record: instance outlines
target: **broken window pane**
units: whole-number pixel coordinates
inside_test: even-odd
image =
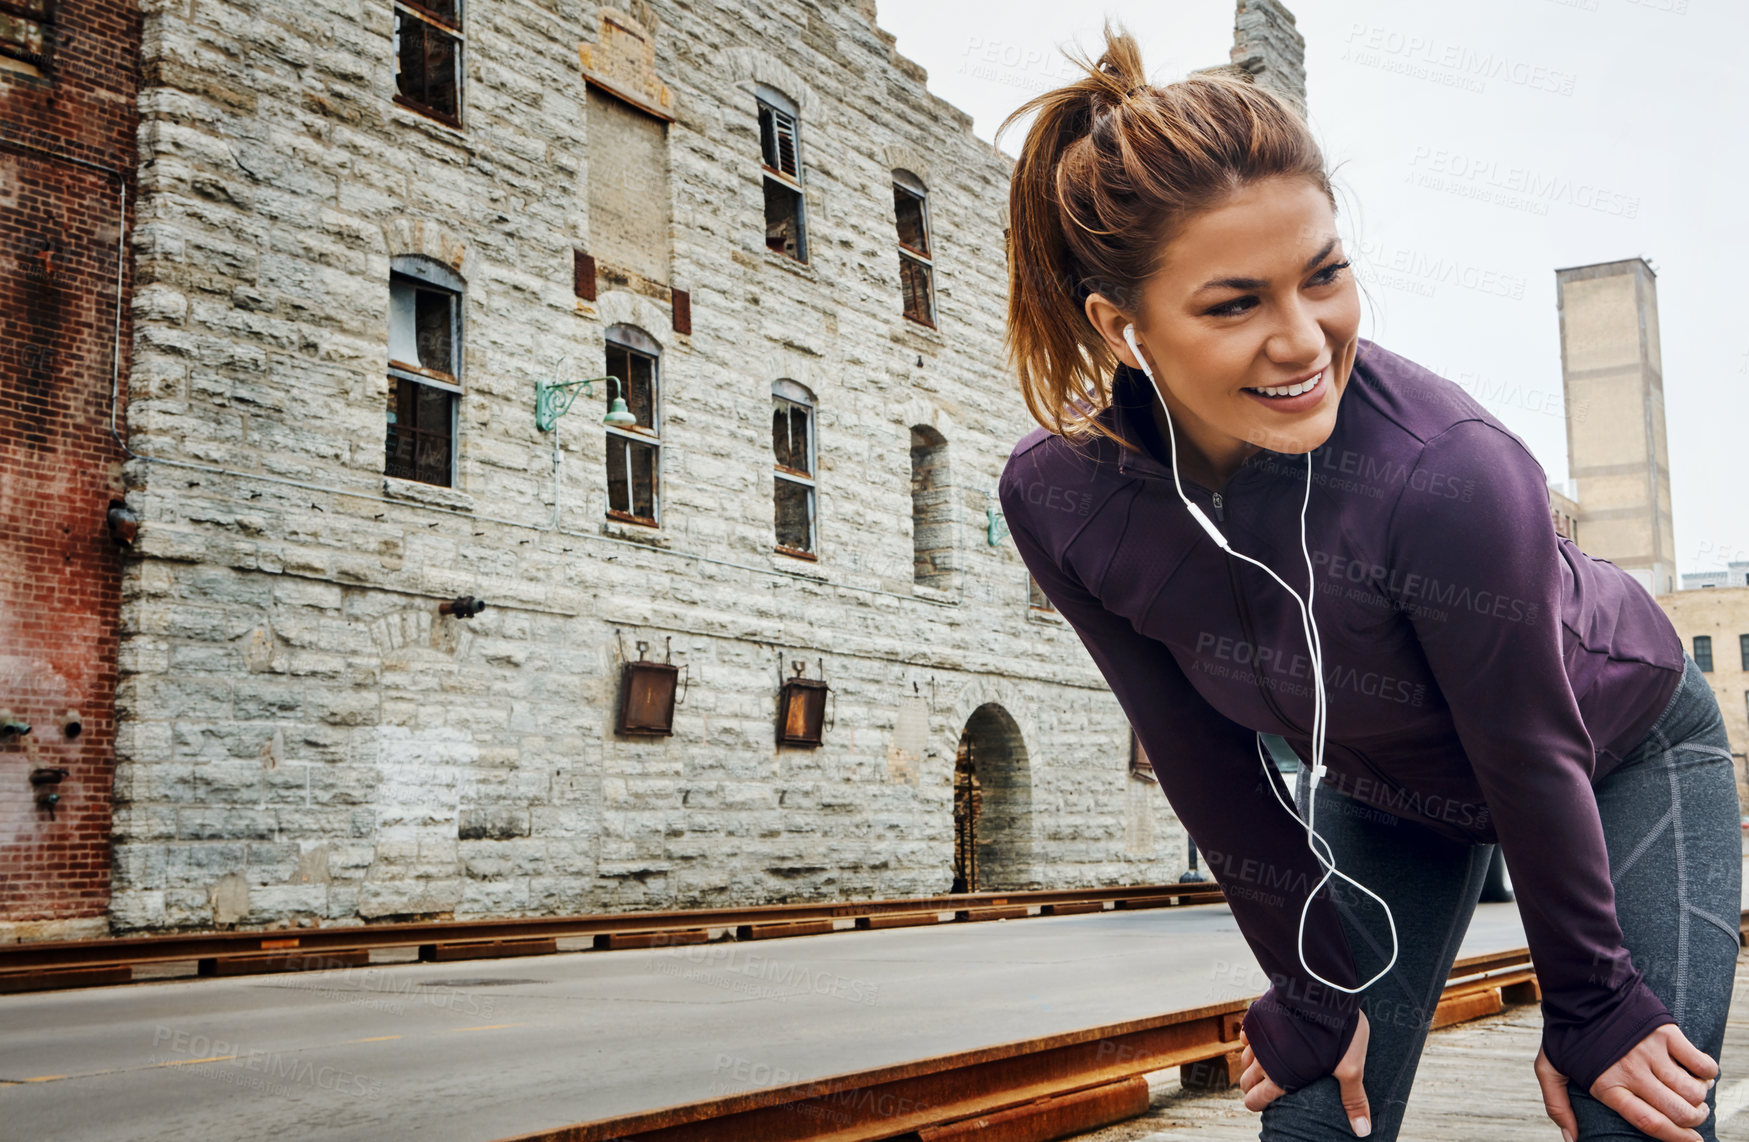
[[[455,393],[401,377],[390,376],[388,395],[385,474],[399,478],[447,486],[451,485]]]
[[[459,377],[459,293],[398,272],[391,274],[388,353],[389,379],[384,471],[389,476],[446,486],[452,485],[456,443],[457,392],[449,385]],[[428,374],[439,383],[427,383],[408,373]]]
[[[766,244],[768,248],[798,261],[807,261],[803,199],[797,184],[801,181],[797,120],[793,111],[774,106],[762,97],[756,101],[764,178]],[[774,92],[770,97],[781,102],[782,96]]]
[[[900,271],[903,315],[908,318],[930,326],[934,326],[933,271],[931,262],[925,192],[920,181],[909,171],[895,170],[893,186],[896,228],[900,249]]]
[[[798,551],[813,552],[811,528],[814,491],[812,487],[777,475],[774,480],[776,542],[779,546]]]
[[[609,343],[607,347],[606,369],[607,375],[620,378],[620,395],[625,397],[628,409],[636,417],[638,429],[648,432],[656,431],[654,407],[655,358],[627,347]],[[610,407],[615,394],[613,384],[603,384],[604,410]]]
[[[796,120],[787,113],[760,102],[758,108],[763,163],[798,181],[800,177],[796,141]]]
[[[901,253],[900,259],[901,285],[904,316],[925,324],[933,325],[932,267]]]
[[[656,355],[611,340],[606,344],[605,373],[620,379],[619,393],[626,399],[628,410],[635,416],[637,424],[623,428],[606,428],[606,461],[608,492],[607,513],[655,526],[657,522],[659,453]],[[616,388],[610,383],[601,386],[604,411],[610,409]],[[636,340],[647,340],[647,334],[628,326],[623,335]],[[653,340],[647,347],[655,350]]]
[[[923,197],[895,183],[894,192],[898,237],[901,243],[920,254],[928,255],[929,249],[925,220]]]
[[[768,176],[764,181],[766,233],[766,244],[769,249],[799,261],[806,259],[801,220],[802,197],[800,192]]]
[[[647,522],[655,523],[656,475],[656,445],[610,432],[607,437],[608,511],[633,516]]]
[[[456,352],[456,323],[459,295],[400,275],[391,276],[389,357],[391,362],[416,366],[452,377],[460,373]]]
[[[805,406],[779,398],[774,400],[773,419],[773,449],[776,464],[806,475],[812,475],[808,446],[809,409]]]
[[[454,374],[453,347],[453,295],[438,290],[418,289],[415,293],[415,316],[417,332],[418,363],[426,368]]]
[[[395,12],[396,88],[402,99],[455,125],[460,123],[460,97],[459,88],[461,36],[437,23],[399,5]],[[439,4],[438,9],[448,8],[453,14],[456,4],[451,0],[447,5]]]

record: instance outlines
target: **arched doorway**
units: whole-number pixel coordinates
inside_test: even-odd
[[[963,892],[1029,888],[1037,884],[1033,873],[1030,774],[1024,743],[1017,723],[999,703],[987,703],[974,710],[963,730],[956,753],[954,787],[954,879],[950,891]]]

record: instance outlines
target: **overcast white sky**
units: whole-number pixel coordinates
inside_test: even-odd
[[[1740,0],[1301,0],[1291,5],[1306,43],[1310,119],[1336,175],[1344,243],[1372,299],[1361,333],[1465,386],[1535,451],[1552,481],[1567,475],[1554,269],[1643,256],[1657,275],[1678,572],[1706,570],[1749,557],[1744,454],[1749,419],[1749,217],[1745,114],[1749,110],[1735,53],[1749,38],[1749,7]],[[927,69],[929,90],[973,115],[977,135],[990,141],[1003,117],[1028,96],[1074,78],[1057,45],[1097,49],[1103,15],[1119,17],[1138,38],[1150,78],[1160,84],[1229,59],[1234,0],[1121,0],[1085,7],[1048,0],[879,0],[879,24],[897,37],[897,49]],[[1509,65],[1495,78],[1481,78],[1463,62],[1493,57]],[[1003,135],[1002,148],[1012,156],[1024,140],[1024,122]]]

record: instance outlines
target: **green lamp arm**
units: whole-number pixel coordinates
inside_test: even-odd
[[[618,394],[620,382],[619,378],[612,375],[600,377],[553,383],[537,379],[537,388],[535,414],[537,426],[541,431],[552,431],[560,418],[568,411],[580,391],[586,391],[593,399],[594,393],[593,384],[598,381],[612,381]]]

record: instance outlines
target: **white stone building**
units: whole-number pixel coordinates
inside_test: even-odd
[[[466,4],[466,0],[198,4],[146,0],[133,338],[127,384],[128,497],[142,522],[124,579],[111,930],[540,914],[942,893],[954,885],[956,852],[976,851],[978,889],[1172,881],[1185,867],[1185,837],[1155,783],[1133,774],[1128,723],[1070,627],[1030,604],[1026,570],[986,514],[997,473],[1030,422],[1002,360],[1008,159],[980,140],[876,24],[873,3]],[[616,733],[623,667],[639,647],[684,669],[670,735]],[[831,686],[821,746],[778,745],[778,689],[798,664]],[[536,384],[613,375],[624,381],[635,427],[604,424],[611,394],[598,382],[547,432],[536,425]],[[969,755],[979,785],[976,836],[956,838],[955,761]],[[438,610],[463,595],[486,603],[473,618]]]

